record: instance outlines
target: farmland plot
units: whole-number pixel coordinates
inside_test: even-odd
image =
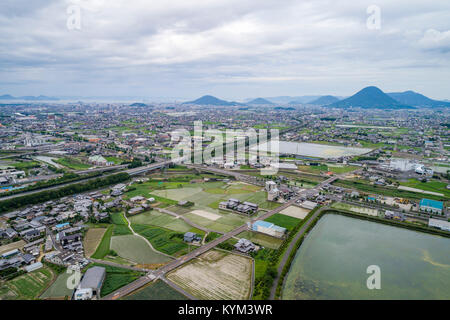
[[[106,232],[106,228],[90,228],[87,232],[85,238],[83,242],[83,246],[85,250],[85,253],[86,257],[90,257],[96,250],[103,237],[104,233]]]
[[[131,235],[126,235],[122,236],[115,236],[111,238],[111,249],[117,252],[120,257],[142,264],[153,264],[164,263],[172,260],[171,259],[163,255],[152,250],[143,239],[137,236]]]
[[[175,283],[187,292],[200,299],[209,300],[240,300],[249,299],[252,283],[253,263],[251,259],[238,255],[215,250],[211,250],[202,255],[178,269],[170,273],[167,278]]]

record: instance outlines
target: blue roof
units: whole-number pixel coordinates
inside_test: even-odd
[[[443,209],[443,202],[438,201],[434,200],[426,199],[422,199],[420,202],[420,206],[426,206],[438,209]]]
[[[67,223],[64,223],[56,225],[56,228],[59,228],[69,225],[68,221]]]
[[[253,224],[254,230],[256,230],[256,228],[254,227],[260,226],[265,228],[269,228],[277,230],[283,232],[287,229],[276,225],[275,225],[272,223],[264,221],[257,221]]]

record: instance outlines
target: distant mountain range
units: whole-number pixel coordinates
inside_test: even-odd
[[[246,103],[246,104],[251,105],[274,105],[274,103],[266,99],[262,98],[256,98]]]
[[[396,100],[392,98],[377,87],[371,86],[365,88],[358,92],[354,95],[350,97],[333,103],[326,106],[337,108],[347,108],[354,107],[352,108],[375,109],[415,109],[415,107],[403,104]]]
[[[54,97],[42,96],[44,95],[36,96],[29,96],[15,97],[8,94],[0,96],[0,100],[12,100],[31,101],[58,101],[59,99]]]
[[[337,98],[337,97],[329,95],[325,95],[327,96],[323,96],[315,100],[308,102],[308,104],[320,106],[328,105],[339,101],[340,99]]]
[[[196,100],[183,103],[184,104],[200,105],[219,106],[242,106],[246,104],[235,102],[230,102],[216,98],[216,97],[210,95],[206,95]]]
[[[430,108],[439,107],[450,107],[450,102],[433,100],[421,94],[417,93],[413,91],[405,91],[407,92],[393,93],[387,93],[390,97],[403,104],[408,105],[415,107],[432,107]]]

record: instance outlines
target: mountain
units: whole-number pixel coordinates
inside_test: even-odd
[[[247,103],[247,104],[252,105],[273,105],[274,103],[266,99],[262,98],[259,98],[252,100],[248,102]]]
[[[216,98],[216,97],[208,95],[206,95],[196,100],[188,102],[183,103],[183,104],[202,105],[222,106],[232,106],[245,105],[240,103],[234,102],[230,102]]]
[[[309,95],[305,96],[282,96],[268,97],[264,97],[264,99],[265,99],[272,102],[276,104],[291,104],[291,102],[293,102],[292,104],[303,104],[309,101],[311,101],[320,97],[321,96],[313,95]]]
[[[50,97],[41,95],[36,97],[37,96],[29,96],[15,97],[8,94],[6,95],[4,95],[0,96],[0,100],[14,100],[33,101],[58,101],[59,99],[54,97]]]
[[[0,100],[15,100],[16,98],[8,94],[0,96]]]
[[[358,92],[354,95],[350,97],[333,103],[328,105],[329,107],[340,108],[347,108],[351,107],[355,108],[372,109],[414,109],[416,108],[406,105],[404,105],[390,97],[377,87],[371,86],[365,88]]]
[[[327,96],[323,96],[315,100],[308,102],[308,104],[320,106],[328,105],[336,102],[341,100],[336,97],[329,95],[325,95]]]
[[[129,105],[132,107],[146,107],[149,105],[142,103],[134,103]]]
[[[449,102],[433,100],[419,93],[412,91],[405,91],[407,92],[388,93],[389,96],[394,99],[403,104],[409,105],[417,107],[450,107],[450,103]]]

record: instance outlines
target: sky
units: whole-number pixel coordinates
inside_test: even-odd
[[[348,96],[369,85],[374,85],[386,92],[413,90],[436,99],[450,99],[450,1],[446,0],[358,0],[183,0],[0,0],[0,94],[67,96],[133,96],[153,98],[160,97],[176,100],[191,99],[208,94],[230,100],[241,100],[254,97],[316,95],[331,94],[341,96]]]

